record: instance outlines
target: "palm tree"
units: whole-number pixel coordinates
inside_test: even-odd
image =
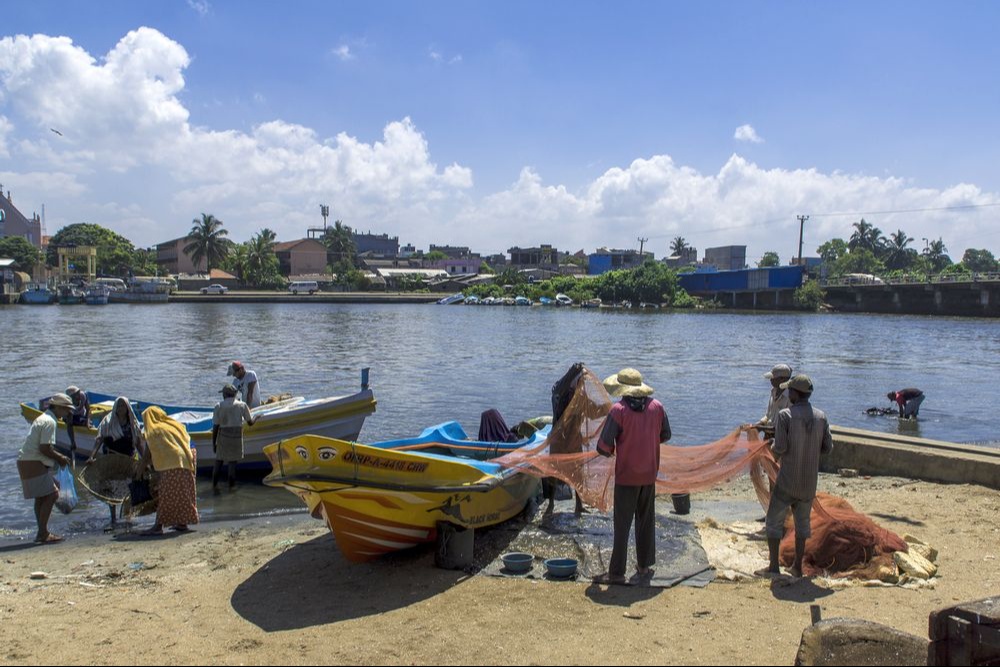
[[[256,287],[271,287],[279,273],[278,268],[279,264],[274,251],[274,232],[265,228],[246,243],[246,270],[249,281]]]
[[[242,282],[246,282],[248,275],[248,243],[242,243],[240,244],[235,244],[227,258],[226,264],[229,272],[236,276]]]
[[[943,242],[943,240],[940,236],[938,240],[929,242],[928,247],[924,250],[924,255],[930,263],[934,270],[939,272],[953,263],[947,254],[948,250]]]
[[[194,219],[192,228],[188,235],[191,242],[183,248],[183,252],[191,258],[197,268],[204,258],[206,261],[206,271],[210,273],[212,266],[218,266],[227,255],[232,244],[226,237],[229,231],[222,228],[223,222],[210,214],[201,213],[201,219]]]
[[[355,254],[355,245],[353,239],[353,233],[351,227],[344,225],[341,220],[336,220],[333,227],[328,227],[325,232],[322,241],[327,248],[329,254],[335,257],[334,263],[339,263],[345,260],[351,261]]]
[[[885,240],[880,229],[862,219],[858,222],[853,224],[855,231],[849,239],[848,246],[852,251],[857,248],[863,248],[869,250],[878,257],[883,256],[885,249]]]
[[[683,237],[679,236],[673,239],[670,246],[672,255],[679,256],[683,254],[690,246]]]
[[[900,229],[897,232],[890,234],[885,244],[886,260],[885,258],[886,267],[891,270],[906,269],[916,256],[916,252],[907,246],[915,240]]]

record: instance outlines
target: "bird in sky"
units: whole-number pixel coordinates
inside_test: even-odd
[[[56,134],[60,136],[63,136],[63,134],[59,131],[53,128],[50,128],[51,131]]]

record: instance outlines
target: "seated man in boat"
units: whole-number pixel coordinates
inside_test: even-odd
[[[234,378],[232,383],[236,388],[242,399],[251,409],[261,405],[261,391],[258,380],[257,374],[253,371],[247,368],[239,361],[233,361],[230,365],[227,371],[227,375]]]
[[[899,413],[900,418],[908,418],[917,419],[920,406],[925,399],[925,395],[920,389],[914,388],[906,388],[896,391],[890,391],[887,395],[888,399],[898,405]]]
[[[243,439],[243,422],[252,427],[257,419],[252,417],[248,405],[236,398],[237,391],[234,385],[228,383],[222,390],[223,400],[215,406],[213,414],[213,424],[212,439],[215,458],[212,479],[213,492],[218,493],[218,482],[223,462],[228,463],[228,478],[230,491],[236,487],[236,464],[244,458]]]

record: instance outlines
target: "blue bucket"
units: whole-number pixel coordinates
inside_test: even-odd
[[[504,567],[508,572],[520,574],[525,573],[531,570],[533,565],[534,555],[520,552],[512,552],[501,556]]]
[[[576,574],[578,566],[578,560],[570,558],[556,558],[543,561],[549,575],[556,578],[566,578],[571,577]]]

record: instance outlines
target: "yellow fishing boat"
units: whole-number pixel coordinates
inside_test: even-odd
[[[263,448],[274,469],[263,481],[267,485],[284,488],[299,496],[315,518],[324,520],[332,531],[343,554],[352,561],[366,561],[384,554],[436,540],[440,521],[469,530],[501,523],[517,515],[537,492],[540,480],[512,469],[503,469],[495,463],[452,455],[446,442],[436,449],[424,443],[420,451],[403,449],[407,441],[366,445],[317,436],[308,435],[285,440]],[[537,444],[545,439],[546,430],[523,443]]]

